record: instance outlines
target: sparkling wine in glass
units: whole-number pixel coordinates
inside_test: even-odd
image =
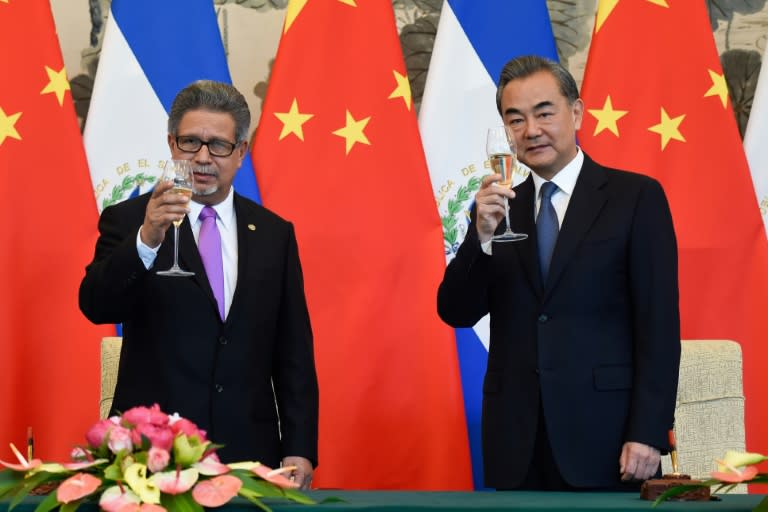
[[[501,176],[501,181],[495,185],[508,188],[512,186],[513,174],[517,168],[516,148],[513,135],[507,126],[489,127],[487,134],[486,149],[493,171]],[[514,232],[510,227],[509,214],[509,200],[504,199],[506,227],[504,232],[492,237],[493,242],[508,242],[524,240],[528,238],[527,234]]]
[[[194,182],[193,173],[193,162],[186,160],[168,160],[160,181],[173,182],[173,188],[164,193],[181,194],[188,197],[192,196]],[[165,276],[193,276],[193,272],[183,270],[178,263],[179,228],[183,221],[183,218],[173,222],[174,228],[174,259],[172,267],[167,270],[157,272],[158,275]]]

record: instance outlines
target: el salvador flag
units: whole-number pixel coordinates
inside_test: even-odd
[[[443,225],[447,262],[453,258],[467,230],[470,209],[482,177],[490,173],[485,154],[485,138],[488,127],[503,124],[496,107],[496,82],[506,61],[520,55],[535,54],[557,60],[557,52],[545,0],[483,0],[446,0],[443,5],[419,117],[419,125],[434,191]],[[485,316],[473,329],[456,329],[456,335],[475,487],[483,487],[481,427],[482,384],[486,369],[489,341],[489,317]],[[514,181],[518,182],[525,176],[516,176]]]
[[[84,139],[98,210],[151,189],[161,171],[161,163],[171,157],[167,142],[167,127],[168,113],[175,95],[184,87],[197,80],[208,79],[232,83],[212,0],[113,0],[106,24],[102,50],[84,134]],[[259,194],[249,152],[234,180],[235,189],[241,194],[260,202]]]

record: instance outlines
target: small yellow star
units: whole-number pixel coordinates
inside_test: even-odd
[[[355,0],[337,0],[340,2],[344,4],[349,5],[355,7],[357,7]]]
[[[595,117],[598,121],[593,135],[597,135],[606,129],[613,133],[617,138],[619,135],[617,121],[627,114],[629,111],[618,110],[614,110],[610,95],[608,95],[602,109],[589,109],[588,112]]]
[[[669,6],[666,0],[646,0],[649,2],[653,4],[668,8]]]
[[[370,116],[364,119],[356,121],[348,110],[346,112],[346,126],[333,132],[333,134],[345,138],[346,144],[346,154],[348,155],[354,144],[358,142],[363,144],[370,145],[370,143],[363,131],[371,118]]]
[[[408,110],[410,110],[412,101],[411,90],[407,76],[401,74],[397,71],[393,69],[393,73],[398,86],[395,89],[390,95],[388,99],[402,97]]]
[[[294,98],[289,111],[285,113],[273,113],[283,124],[283,127],[278,140],[280,140],[292,133],[302,141],[304,141],[303,130],[302,125],[314,116],[313,114],[304,114],[299,111],[296,98]]]
[[[49,82],[40,94],[54,93],[58,100],[60,106],[63,105],[63,99],[66,91],[70,89],[70,85],[66,77],[66,72],[64,66],[58,72],[45,65],[45,69],[48,75]]]
[[[726,81],[723,74],[719,74],[712,70],[708,70],[712,84],[708,91],[704,95],[704,97],[715,96],[719,96],[723,107],[726,108],[728,99],[728,90]]]
[[[679,126],[686,116],[684,114],[674,118],[670,118],[663,107],[661,109],[661,122],[647,129],[661,135],[661,148],[663,152],[668,142],[672,139],[685,142],[687,141],[679,131]]]
[[[21,138],[15,127],[15,124],[23,113],[21,111],[11,115],[6,115],[1,106],[0,109],[0,146],[8,136],[21,141]]]
[[[308,0],[289,0],[286,10],[286,15],[283,33],[286,33],[299,15],[305,6]]]

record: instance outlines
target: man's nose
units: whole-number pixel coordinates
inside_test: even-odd
[[[532,119],[526,122],[526,127],[525,134],[526,138],[534,138],[538,137],[541,133],[540,127],[535,119]]]
[[[194,159],[197,163],[202,164],[206,164],[211,162],[211,156],[207,145],[203,144],[200,148],[195,155]]]

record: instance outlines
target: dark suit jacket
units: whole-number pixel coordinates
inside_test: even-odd
[[[439,315],[454,327],[470,327],[490,311],[491,325],[488,365],[483,391],[483,450],[486,486],[512,489],[523,481],[532,458],[540,400],[552,449],[560,471],[569,484],[579,487],[608,487],[619,483],[619,458],[624,441],[641,442],[664,450],[668,448],[667,431],[672,427],[678,376],[680,345],[676,241],[668,204],[659,182],[645,176],[602,167],[586,156],[559,234],[546,284],[541,282],[536,247],[537,240],[534,216],[534,186],[531,176],[515,189],[517,196],[510,203],[510,223],[515,230],[529,234],[527,241],[494,244],[491,257],[481,251],[474,221],[455,259],[448,266],[438,293]]]
[[[180,266],[195,273],[194,277],[161,277],[155,271],[171,267],[173,254],[173,227],[169,230],[150,271],[145,268],[136,250],[136,238],[150,196],[146,194],[103,210],[99,223],[99,236],[93,261],[88,266],[80,288],[80,308],[95,323],[123,323],[123,341],[113,411],[124,411],[133,406],[157,403],[168,413],[176,412],[200,425],[214,442],[226,445],[218,451],[223,460],[257,460],[275,467],[283,456],[303,456],[317,464],[318,395],[311,328],[304,295],[302,273],[292,225],[260,206],[236,194],[234,198],[238,238],[238,279],[227,321],[222,322],[187,218],[180,228]]]

